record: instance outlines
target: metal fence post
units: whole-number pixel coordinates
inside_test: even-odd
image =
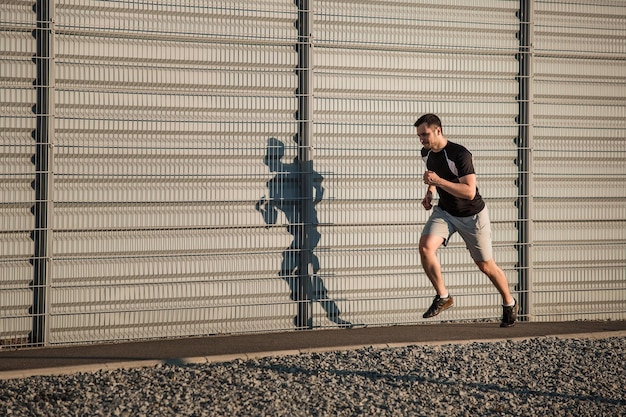
[[[517,161],[519,174],[518,179],[519,198],[518,203],[519,218],[518,222],[519,238],[519,284],[518,288],[522,313],[527,320],[532,320],[533,312],[532,298],[533,270],[533,177],[533,67],[533,0],[521,0],[519,14],[520,23],[519,42],[519,110],[518,122],[519,128],[518,154]]]
[[[51,233],[50,232],[52,175],[51,171],[53,127],[54,99],[53,91],[54,87],[54,24],[53,20],[54,0],[38,0],[35,7],[37,20],[36,29],[33,34],[36,39],[36,55],[34,59],[37,68],[36,91],[36,104],[34,110],[36,117],[36,129],[33,133],[36,143],[33,161],[35,168],[35,179],[33,186],[35,193],[35,201],[32,209],[34,217],[34,231],[32,235],[34,246],[32,262],[33,266],[33,281],[31,285],[33,293],[33,301],[31,313],[33,321],[30,342],[37,345],[46,345],[47,339],[48,293],[50,266],[49,262]]]
[[[310,316],[312,265],[312,249],[310,239],[314,219],[313,184],[313,166],[311,142],[312,132],[312,117],[313,109],[312,96],[311,33],[312,13],[309,0],[298,0],[298,89],[297,93],[298,99],[298,157],[300,173],[300,218],[303,230],[301,234],[299,271],[298,280],[299,295],[298,302],[298,316],[300,320],[297,327],[313,327]]]

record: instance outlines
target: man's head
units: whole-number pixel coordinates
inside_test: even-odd
[[[444,147],[447,141],[443,135],[441,121],[437,115],[433,114],[424,114],[416,121],[414,125],[417,129],[417,134],[421,143],[424,148],[438,151]]]
[[[420,125],[425,124],[429,127],[433,128],[438,127],[442,129],[442,124],[440,119],[437,115],[430,113],[429,114],[425,114],[418,118],[414,125],[415,127],[419,127]]]

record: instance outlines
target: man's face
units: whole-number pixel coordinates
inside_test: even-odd
[[[441,128],[434,126],[432,128],[425,123],[423,123],[417,127],[417,134],[423,147],[427,149],[431,149],[433,145],[437,142],[438,139],[441,134]]]

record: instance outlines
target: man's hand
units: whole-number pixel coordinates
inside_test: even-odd
[[[437,185],[440,178],[435,172],[431,171],[425,171],[423,175],[423,180],[424,184],[431,185]]]
[[[422,204],[426,211],[432,209],[433,205],[432,204],[433,195],[431,191],[429,189],[426,194],[423,200],[422,199]]]
[[[423,182],[429,186],[429,190],[434,191],[435,187],[439,188],[458,198],[472,200],[475,198],[477,190],[476,183],[476,174],[469,174],[459,178],[457,182],[448,181],[442,178],[432,171],[425,171],[423,175]]]

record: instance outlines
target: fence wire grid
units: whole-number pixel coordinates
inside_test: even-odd
[[[413,122],[423,113],[437,113],[443,120],[446,137],[472,150],[481,194],[486,199],[492,220],[495,257],[522,306],[522,321],[624,320],[626,316],[626,6],[622,1],[458,0],[348,2],[319,0],[208,1],[174,0],[167,2],[74,0],[2,1],[0,17],[0,345],[20,347],[332,327],[377,326],[419,323],[434,294],[420,264],[417,243],[428,214],[421,206],[423,164]],[[440,321],[499,320],[500,296],[473,263],[462,241],[457,236],[438,254],[455,304]]]

